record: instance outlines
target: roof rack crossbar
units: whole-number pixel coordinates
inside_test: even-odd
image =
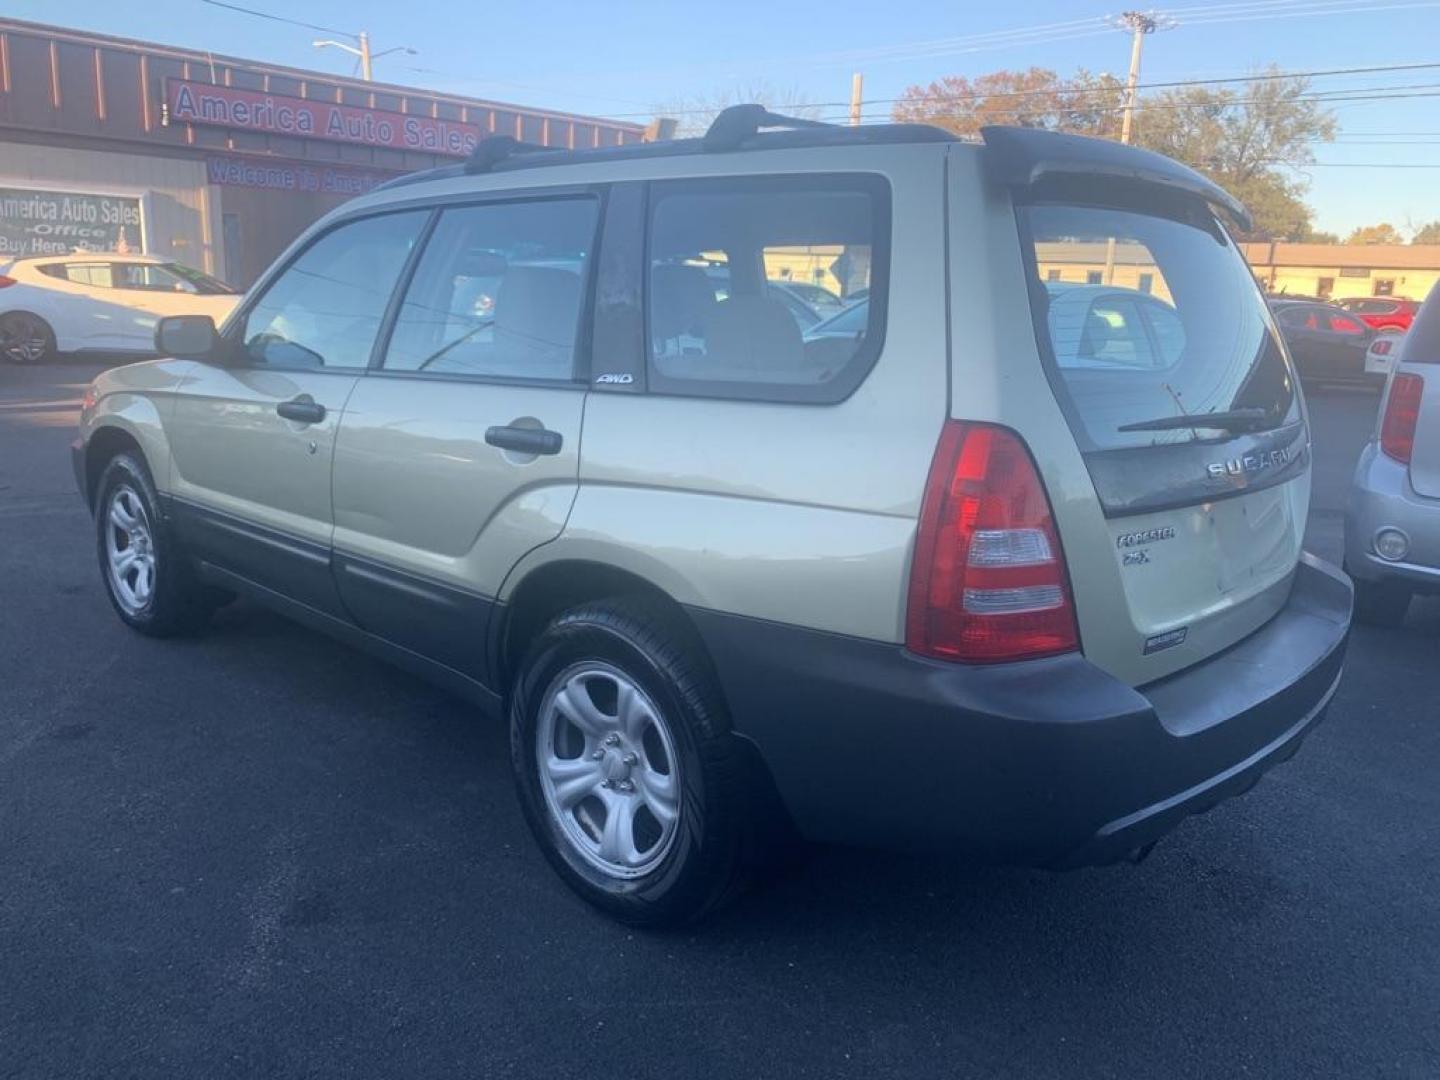
[[[739,149],[748,139],[754,138],[762,128],[800,129],[805,128],[830,128],[835,126],[822,121],[786,116],[771,112],[762,104],[740,104],[725,108],[716,116],[703,137],[703,146],[707,153]]]
[[[471,175],[490,172],[499,163],[515,155],[555,150],[556,148],[521,141],[511,136],[488,136],[479,141],[464,165],[464,172]]]

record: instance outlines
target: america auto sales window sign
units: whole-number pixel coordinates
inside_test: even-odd
[[[483,134],[478,125],[450,120],[208,84],[189,80],[167,79],[166,102],[169,122],[211,125],[235,129],[461,157],[469,155]]]
[[[144,247],[144,218],[142,197],[56,190],[0,187],[0,259],[71,254],[76,251],[142,251]]]

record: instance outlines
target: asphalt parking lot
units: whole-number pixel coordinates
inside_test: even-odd
[[[1356,628],[1347,673],[1328,719],[1297,756],[1245,796],[1184,824],[1141,865],[1056,875],[838,850],[819,851],[703,928],[679,935],[629,932],[592,913],[559,884],[530,840],[512,793],[503,728],[422,683],[247,604],[234,605],[198,640],[156,643],[126,631],[108,608],[94,563],[92,526],[74,491],[66,451],[89,366],[0,367],[0,1077],[992,1076],[1031,1077],[1437,1077],[1440,1069],[1440,600],[1415,605],[1403,630]],[[1374,397],[1334,392],[1312,398],[1316,465],[1311,547],[1336,560],[1349,470],[1373,422]],[[875,798],[893,781],[877,757]]]

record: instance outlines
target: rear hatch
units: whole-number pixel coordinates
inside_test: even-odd
[[[1077,608],[1083,648],[1093,659],[1136,684],[1158,678],[1222,650],[1263,624],[1284,605],[1301,550],[1309,495],[1309,444],[1306,417],[1294,374],[1253,276],[1206,201],[1142,183],[1087,182],[1042,185],[1017,197],[1017,212],[1037,339],[1047,376],[1089,473],[1102,515],[1069,515],[1061,540],[1068,551],[1105,545],[1114,561],[1102,576],[1124,601]]]

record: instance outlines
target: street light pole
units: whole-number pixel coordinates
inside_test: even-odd
[[[358,45],[353,45],[329,39],[312,41],[312,45],[317,48],[331,47],[339,49],[356,57],[360,64],[363,81],[372,81],[372,60],[395,53],[403,53],[416,56],[416,50],[406,46],[398,46],[372,54],[368,32],[362,30],[354,35]]]
[[[363,81],[372,81],[372,61],[368,31],[361,30],[358,34],[359,53]],[[1134,73],[1138,70],[1138,62],[1139,39],[1137,35],[1137,40],[1135,56],[1132,60],[1132,85],[1135,77]],[[1126,123],[1128,128],[1128,111]]]

